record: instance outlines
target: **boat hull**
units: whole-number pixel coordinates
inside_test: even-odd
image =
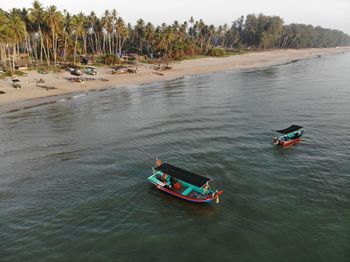
[[[279,145],[281,145],[283,147],[288,147],[297,143],[301,141],[301,138],[300,137],[292,140],[286,141],[279,140]]]
[[[201,203],[208,203],[218,199],[219,197],[223,192],[224,191],[220,191],[215,194],[214,197],[209,197],[202,199],[188,197],[174,191],[168,189],[164,187],[159,185],[155,185],[156,188],[162,191],[174,196],[190,202]]]

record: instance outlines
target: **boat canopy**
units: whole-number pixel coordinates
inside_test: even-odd
[[[166,163],[163,163],[163,164],[155,168],[155,170],[160,171],[167,174],[172,177],[179,179],[192,185],[199,187],[203,187],[206,183],[210,181],[212,179],[206,177],[195,174],[191,172],[174,166]]]
[[[276,130],[276,132],[283,134],[287,134],[298,130],[302,128],[301,126],[295,125],[291,125],[291,126],[285,129],[280,130]]]

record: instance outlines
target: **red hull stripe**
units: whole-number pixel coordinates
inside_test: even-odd
[[[183,199],[188,201],[202,203],[206,202],[210,202],[217,198],[218,196],[223,192],[220,192],[220,194],[216,194],[215,196],[210,198],[202,199],[191,198],[180,194],[173,191],[167,189],[158,185],[155,186],[158,188],[158,189],[175,196]]]
[[[301,141],[301,138],[299,138],[289,141],[283,141],[282,147],[283,146],[288,146]]]

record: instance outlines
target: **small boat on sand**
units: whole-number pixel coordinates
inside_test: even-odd
[[[155,168],[153,168],[153,174],[147,179],[158,189],[162,191],[185,200],[192,202],[203,203],[207,202],[211,202],[215,199],[218,204],[219,202],[219,196],[224,192],[222,191],[214,190],[210,188],[209,183],[211,179],[206,177],[195,174],[191,172],[175,166],[171,165],[167,163],[161,163],[161,161],[157,159]]]
[[[71,75],[80,76],[82,75],[82,73],[79,69],[71,67],[68,67],[68,71],[69,71]]]
[[[295,125],[291,125],[291,126],[285,129],[275,131],[283,135],[276,137],[273,138],[273,141],[274,145],[279,145],[285,147],[291,146],[292,145],[301,141],[301,136],[303,135],[304,131],[301,126]]]
[[[19,79],[12,79],[12,86],[17,89],[20,89],[21,88],[21,84]]]
[[[84,72],[89,75],[97,75],[97,72],[95,67],[88,66],[84,68]]]

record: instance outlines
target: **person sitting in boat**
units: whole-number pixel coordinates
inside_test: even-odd
[[[162,165],[162,161],[158,158],[156,158],[156,167],[158,167]]]
[[[162,182],[167,183],[168,177],[169,176],[165,173],[164,172],[161,178]]]
[[[171,177],[169,176],[165,173],[164,172],[161,178],[162,182],[166,185],[163,187],[170,189],[172,188]]]
[[[203,188],[203,192],[205,195],[208,191],[209,189],[209,185],[210,184],[206,183]]]

